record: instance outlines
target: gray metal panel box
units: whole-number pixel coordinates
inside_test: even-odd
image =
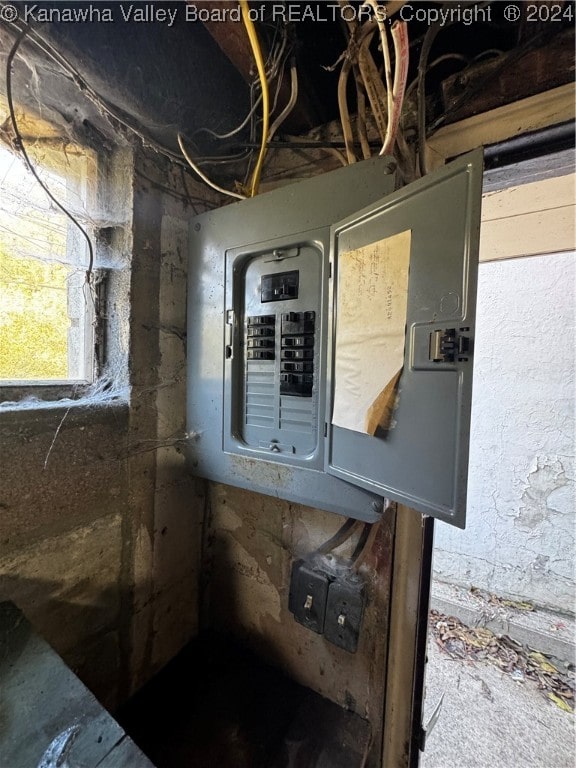
[[[370,521],[377,519],[383,496],[405,502],[419,510],[464,526],[471,371],[470,361],[431,361],[430,344],[434,331],[468,328],[467,339],[472,340],[481,188],[481,153],[476,153],[395,193],[390,158],[376,158],[199,216],[192,222],[188,307],[188,405],[189,459],[194,472],[200,476]],[[412,230],[405,364],[395,430],[383,440],[331,426],[336,284],[340,252],[403,230]]]

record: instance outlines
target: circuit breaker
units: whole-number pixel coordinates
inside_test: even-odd
[[[377,520],[386,497],[462,527],[465,515],[477,260],[482,182],[482,155],[479,150],[402,189],[395,190],[394,166],[390,158],[375,158],[201,215],[192,221],[188,303],[188,453],[191,469],[200,476],[369,521]]]

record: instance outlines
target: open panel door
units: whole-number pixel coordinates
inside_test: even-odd
[[[463,528],[465,520],[474,325],[482,183],[482,150],[478,150],[332,226],[331,335],[329,352],[326,472],[361,487]],[[381,368],[389,349],[374,346],[375,339],[387,335],[386,324],[379,326],[379,318],[389,302],[392,323],[403,327],[397,370]],[[404,289],[404,304],[399,313],[391,308]],[[359,409],[371,414],[371,427],[357,416]],[[378,391],[368,389],[375,374],[382,377]],[[390,338],[390,349],[398,355],[398,339]],[[388,406],[386,418],[377,411],[383,403]],[[364,431],[372,430],[381,415],[375,434]],[[367,299],[375,290],[371,307]]]

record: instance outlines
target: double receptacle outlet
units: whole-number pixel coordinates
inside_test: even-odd
[[[317,562],[298,560],[292,566],[289,600],[289,610],[293,613],[295,620],[307,628],[319,634],[323,634],[328,641],[350,652],[355,652],[357,648],[365,602],[365,592],[364,585],[360,577],[348,569],[336,568],[321,561]]]

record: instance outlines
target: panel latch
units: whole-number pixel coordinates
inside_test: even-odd
[[[429,338],[429,358],[430,362],[444,363],[465,362],[472,353],[471,339],[469,335],[464,335],[470,331],[469,327],[440,329],[432,331]]]

